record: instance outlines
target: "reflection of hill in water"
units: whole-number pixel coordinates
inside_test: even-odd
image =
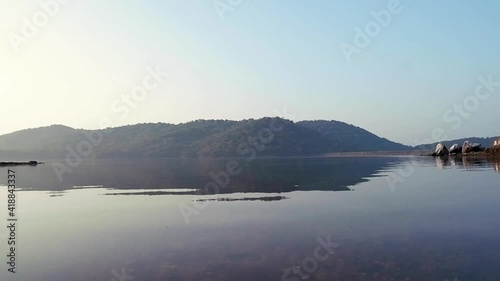
[[[263,159],[257,160],[250,164],[244,166],[244,170],[239,177],[235,177],[223,192],[288,192],[298,190],[349,190],[348,186],[351,186],[366,181],[368,177],[373,176],[388,165],[388,159],[366,158],[304,158],[300,159]]]
[[[455,157],[452,156],[448,157],[435,157],[436,165],[439,168],[457,168],[461,169],[472,170],[488,168],[492,168],[496,170],[496,171],[500,171],[500,159],[489,158],[467,157],[463,157],[459,156]]]
[[[19,188],[31,188],[41,190],[61,190],[70,189],[76,186],[101,186],[105,188],[128,189],[203,188],[207,183],[215,181],[209,173],[215,174],[226,170],[226,165],[231,160],[225,159],[212,160],[178,159],[164,159],[142,160],[104,160],[84,162],[70,173],[64,174],[62,183],[59,181],[50,163],[36,167],[22,167],[16,168]],[[231,176],[228,185],[221,189],[221,193],[245,192],[286,192],[298,190],[350,190],[346,187],[366,181],[370,177],[394,163],[403,161],[402,159],[373,157],[375,158],[268,158],[256,159],[248,164],[245,159],[232,159],[238,162],[242,170],[239,175]],[[0,181],[6,182],[5,173],[0,173]],[[221,178],[222,184],[226,180]]]

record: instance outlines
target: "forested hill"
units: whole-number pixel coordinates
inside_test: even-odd
[[[78,145],[83,152],[91,144],[90,157],[99,158],[138,157],[203,157],[272,156],[301,156],[318,155],[333,152],[386,151],[407,150],[412,148],[379,137],[359,127],[336,121],[308,121],[294,122],[276,117],[276,118],[251,119],[240,121],[216,120],[199,120],[181,124],[152,123],[132,125],[102,130],[82,130],[59,125],[24,130],[0,136],[0,158],[54,158],[65,157],[69,150],[77,151]]]

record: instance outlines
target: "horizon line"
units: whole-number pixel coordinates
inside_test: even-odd
[[[416,148],[422,146],[439,143],[448,142],[465,139],[472,138],[480,138],[484,139],[491,138],[496,138],[500,136],[475,136],[463,137],[438,141],[432,143],[410,144],[406,144],[402,142],[396,142],[387,138],[383,136],[380,136],[366,129],[347,122],[335,120],[319,119],[314,119],[294,121],[283,117],[277,116],[272,117],[268,116],[266,116],[259,118],[250,118],[237,120],[225,119],[197,119],[185,122],[174,123],[160,122],[147,122],[130,124],[113,127],[107,127],[103,129],[95,129],[75,128],[67,125],[59,124],[54,124],[36,127],[27,128],[14,131],[9,133],[1,134],[0,137],[9,135],[24,131],[31,130],[53,127],[57,126],[64,127],[77,131],[102,131],[111,129],[115,129],[132,126],[158,124],[171,125],[175,126],[202,121],[214,121],[237,122],[256,120],[269,119],[277,118],[288,121],[293,123],[306,122],[315,122],[319,121],[330,122],[336,122],[341,123],[359,128],[368,132],[375,135],[380,138],[383,138],[392,142],[404,145],[412,148]]]

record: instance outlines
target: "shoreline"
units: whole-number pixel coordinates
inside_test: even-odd
[[[371,151],[369,152],[340,152],[323,154],[318,156],[319,157],[331,158],[340,157],[411,157],[409,156],[418,157],[431,157],[452,158],[450,157],[460,158],[464,157],[471,158],[477,158],[500,159],[500,152],[491,152],[487,151],[479,152],[475,152],[464,154],[461,153],[442,156],[433,156],[431,151]]]
[[[36,166],[41,164],[45,164],[46,163],[35,161],[28,161],[26,162],[0,162],[0,167],[20,166]]]
[[[350,152],[335,152],[316,155],[277,156],[261,156],[255,157],[260,159],[271,158],[337,158],[360,157],[432,157],[451,158],[453,157],[458,158],[462,157],[473,158],[477,158],[500,159],[500,152],[496,151],[492,152],[491,151],[475,152],[464,154],[460,153],[441,156],[433,156],[431,151],[413,150],[409,151],[372,151]],[[245,159],[245,157],[231,156],[226,157],[187,158],[179,157],[144,157],[136,158],[138,157],[112,158],[100,158],[97,160],[117,160],[119,159],[136,161],[158,159],[198,159],[205,160],[210,159],[214,160],[219,159]],[[8,161],[4,162],[0,162],[0,167],[15,166],[35,166],[45,164],[45,162],[33,161]],[[55,158],[51,160],[61,160],[56,158]]]

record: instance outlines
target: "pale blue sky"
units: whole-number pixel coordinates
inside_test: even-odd
[[[362,28],[374,18],[369,12],[385,9],[390,1],[242,1],[221,20],[211,0],[153,1],[90,1],[71,0],[60,8],[36,34],[18,47],[18,54],[10,42],[13,33],[22,36],[23,20],[43,10],[36,1],[4,0],[0,5],[0,62],[0,91],[4,116],[14,116],[28,112],[33,114],[0,120],[0,134],[31,127],[59,124],[80,128],[99,128],[102,118],[108,118],[114,126],[144,122],[163,122],[176,123],[199,119],[239,119],[271,116],[286,108],[292,120],[333,119],[357,125],[386,138],[412,145],[418,140],[429,139],[434,128],[441,127],[449,138],[499,135],[500,129],[490,124],[497,118],[500,101],[500,89],[478,104],[478,108],[454,128],[458,121],[446,122],[443,117],[444,112],[471,96],[479,83],[478,77],[492,75],[494,81],[500,81],[500,39],[498,35],[500,2],[496,1],[447,1],[401,0],[402,13],[392,15],[391,21],[348,63],[339,47],[342,42],[353,44],[356,26]],[[127,94],[147,76],[146,65],[169,71],[169,77],[125,115],[119,114],[112,108],[123,94]]]

